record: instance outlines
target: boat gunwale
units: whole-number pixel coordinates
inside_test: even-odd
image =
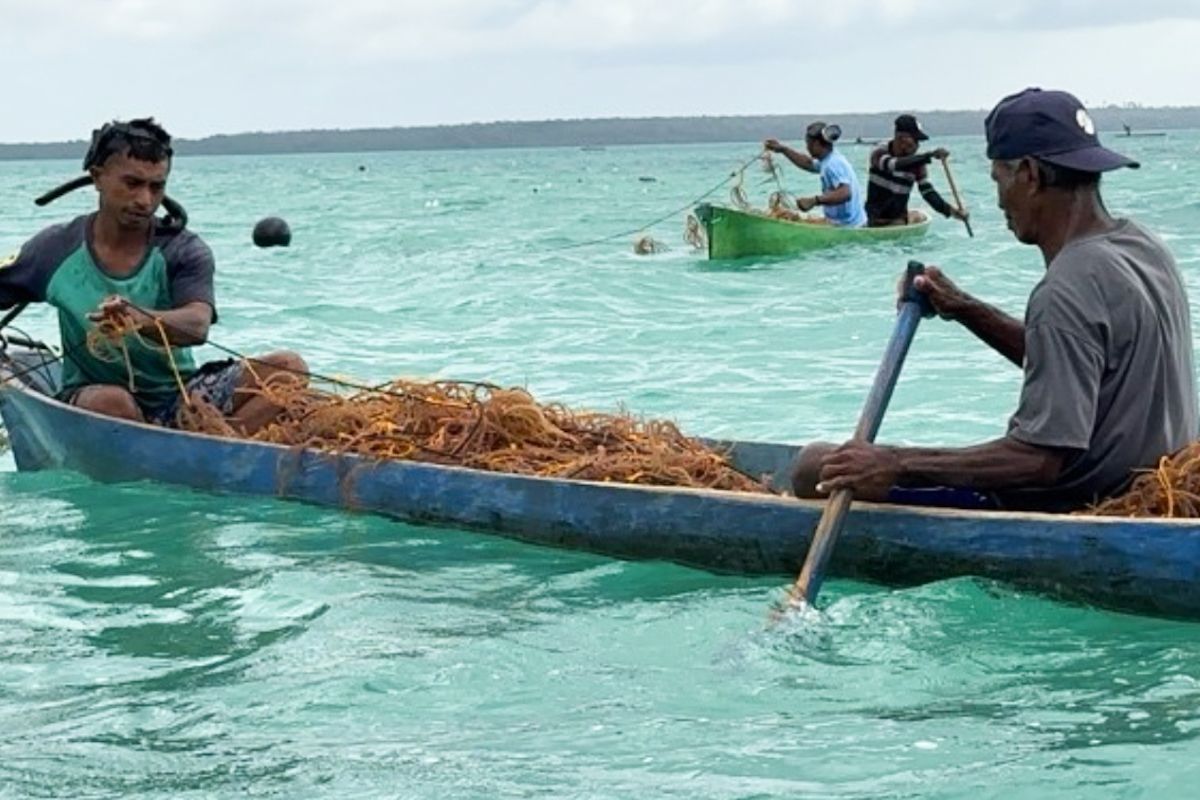
[[[809,230],[851,232],[864,235],[897,235],[902,231],[907,232],[928,228],[933,222],[933,215],[923,209],[914,209],[911,213],[921,214],[923,218],[920,222],[874,227],[866,225],[852,227],[800,220],[791,220],[772,216],[765,212],[751,209],[747,210],[716,204],[707,204],[715,209],[767,222],[775,223],[800,229]]]
[[[17,392],[37,402],[105,424],[128,427],[154,434],[194,439],[201,442],[264,448],[281,454],[322,456],[361,465],[432,470],[436,472],[458,473],[475,478],[505,478],[544,484],[573,485],[607,488],[649,494],[684,494],[732,500],[750,505],[801,507],[820,513],[826,504],[824,500],[799,498],[787,493],[757,493],[694,487],[663,486],[530,475],[410,460],[374,459],[353,452],[337,452],[186,431],[108,416],[63,402],[11,378],[0,368],[0,399],[5,392]],[[1051,522],[1063,526],[1126,525],[1132,522],[1166,528],[1194,529],[1200,535],[1200,520],[1186,518],[1126,517],[1023,511],[965,509],[857,501],[854,507],[866,512],[891,516],[915,516],[932,519],[985,520],[991,522]],[[803,447],[780,443],[731,440],[721,440],[727,450],[740,446],[768,446]]]

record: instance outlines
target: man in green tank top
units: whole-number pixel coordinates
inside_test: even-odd
[[[305,375],[306,363],[295,353],[279,352],[252,359],[252,368],[230,359],[197,367],[189,348],[204,343],[217,315],[213,284],[214,260],[208,245],[176,221],[155,217],[164,197],[173,154],[169,135],[150,118],[108,124],[96,131],[84,163],[99,195],[98,211],[46,229],[27,242],[16,254],[0,262],[0,309],[31,302],[47,302],[57,309],[63,356],[60,400],[105,415],[166,425],[174,424],[181,402],[180,381],[192,402],[207,402],[222,412],[236,428],[251,434],[275,418],[279,409],[256,392],[259,380],[281,370]],[[94,354],[87,345],[87,336],[99,326],[111,327],[132,321],[138,335],[126,336],[115,352]]]

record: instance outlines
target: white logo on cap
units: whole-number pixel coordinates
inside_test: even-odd
[[[1085,109],[1081,108],[1076,111],[1076,120],[1081,129],[1090,136],[1095,134],[1095,126],[1093,120]]]

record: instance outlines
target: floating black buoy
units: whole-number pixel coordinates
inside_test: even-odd
[[[363,172],[365,172],[367,168],[366,167],[365,165],[359,165],[358,167],[358,171]]]
[[[291,231],[286,221],[278,217],[268,217],[260,220],[254,227],[252,236],[254,244],[259,247],[288,246],[291,240]]]

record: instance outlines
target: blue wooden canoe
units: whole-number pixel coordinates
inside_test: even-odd
[[[353,455],[337,456],[259,443],[222,439],[111,419],[62,404],[16,380],[0,385],[0,409],[19,470],[71,469],[101,481],[151,480],[213,492],[275,497],[383,514],[407,521],[480,529],[541,545],[584,550],[625,559],[660,559],[723,573],[792,576],[800,566],[823,504],[786,497],[537,478],[410,462],[371,462]],[[1200,619],[1200,521],[1139,520],[891,506],[865,503],[855,505],[832,562],[832,573],[895,586],[970,575],[997,579],[1064,599],[1082,601],[1118,610],[1183,618]],[[730,444],[732,458],[747,473],[769,475],[781,485],[799,446],[740,442]]]

